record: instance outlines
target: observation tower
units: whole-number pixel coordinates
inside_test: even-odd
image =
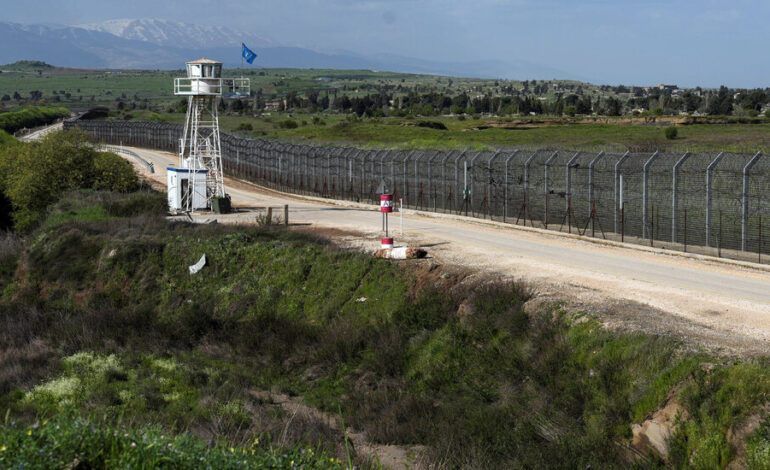
[[[222,78],[222,63],[203,58],[186,63],[187,77],[174,79],[174,95],[188,97],[187,113],[183,136],[180,143],[179,164],[177,168],[168,168],[167,172],[169,208],[173,210],[189,211],[211,209],[213,199],[226,197],[222,161],[220,136],[217,105],[220,98],[249,96],[250,90],[249,78]]]

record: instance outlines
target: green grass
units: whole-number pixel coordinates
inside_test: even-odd
[[[734,361],[687,353],[673,339],[648,335],[610,332],[586,315],[568,314],[557,304],[526,312],[527,293],[513,284],[460,281],[464,277],[441,266],[408,268],[359,253],[340,250],[315,238],[276,227],[244,227],[171,224],[156,216],[152,193],[122,195],[97,192],[68,193],[50,212],[51,218],[25,240],[23,257],[8,257],[7,264],[25,268],[6,280],[0,301],[0,342],[11,359],[0,364],[0,404],[24,431],[0,429],[16,447],[31,423],[96,413],[98,429],[126,426],[128,434],[147,425],[169,437],[206,428],[219,444],[189,452],[193,455],[249,445],[256,437],[279,456],[307,446],[341,460],[346,456],[341,433],[287,414],[279,405],[255,399],[251,393],[262,389],[296,396],[365,432],[376,443],[428,445],[427,460],[449,466],[553,468],[566,466],[625,468],[631,464],[622,446],[631,438],[631,424],[645,420],[680,386],[678,399],[689,414],[672,440],[672,464],[682,467],[722,468],[736,455],[728,441],[729,431],[762,407],[770,393],[770,375],[763,361]],[[141,455],[104,433],[106,441],[92,444],[98,458],[156,458],[148,446]],[[770,445],[766,425],[750,437],[747,453],[759,469]],[[42,449],[43,441],[10,454],[16,463]],[[205,252],[208,266],[192,277],[186,268]],[[34,359],[26,348],[34,341],[47,359]],[[39,379],[31,384],[12,372],[21,369]],[[356,465],[370,465],[363,456],[353,453]],[[161,444],[177,446],[175,436]],[[661,464],[653,458],[638,465]],[[70,210],[81,216],[67,219]]]
[[[759,120],[755,123],[695,124],[678,127],[678,136],[674,141],[665,138],[665,126],[578,122],[570,124],[549,125],[537,128],[506,129],[493,127],[489,123],[507,124],[504,119],[470,119],[461,121],[456,118],[436,117],[430,119],[445,124],[448,130],[439,130],[417,126],[417,120],[398,118],[351,118],[345,115],[292,113],[292,120],[300,125],[295,129],[280,127],[288,115],[283,112],[255,118],[235,115],[222,115],[219,120],[223,130],[240,135],[284,140],[299,143],[354,145],[365,148],[424,149],[482,149],[543,147],[593,151],[639,151],[720,152],[751,153],[770,151],[770,122]],[[160,113],[160,118],[165,121],[183,123],[184,115],[180,113]],[[146,119],[148,114],[141,112],[129,112],[136,121]],[[239,126],[250,124],[253,131],[238,130]],[[314,117],[320,118],[323,124],[314,123]],[[548,122],[548,118],[537,120]]]
[[[228,469],[244,468],[259,469],[343,469],[340,461],[324,454],[317,454],[311,448],[274,449],[266,446],[257,439],[243,446],[231,447],[221,444],[210,445],[204,440],[188,434],[172,435],[157,426],[141,427],[109,422],[94,416],[83,417],[68,411],[50,420],[37,421],[29,426],[7,420],[0,428],[0,466],[7,468],[27,468],[46,469],[83,468],[128,469],[133,468],[156,469],[192,469],[205,468]]]

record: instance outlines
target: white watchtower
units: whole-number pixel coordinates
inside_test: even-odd
[[[213,198],[225,196],[217,105],[220,97],[248,96],[250,92],[249,78],[240,78],[226,79],[222,78],[222,63],[204,58],[186,63],[187,78],[174,78],[174,95],[189,97],[184,132],[181,141],[178,168],[169,168],[168,175],[169,207],[173,210],[193,211],[199,209],[211,209]]]

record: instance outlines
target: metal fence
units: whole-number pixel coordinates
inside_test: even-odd
[[[770,221],[770,156],[741,154],[595,153],[546,150],[438,151],[363,150],[358,148],[300,145],[221,134],[224,170],[226,174],[287,192],[379,204],[378,188],[382,180],[406,208],[457,214],[641,244],[762,262],[768,250],[765,225]],[[64,128],[80,127],[107,144],[137,146],[177,152],[182,131],[178,124],[111,121],[67,121]]]

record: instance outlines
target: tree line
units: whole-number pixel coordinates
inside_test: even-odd
[[[295,90],[289,92],[282,98],[267,100],[258,89],[249,100],[234,100],[221,103],[221,109],[236,113],[244,113],[272,108],[279,111],[300,110],[310,112],[329,110],[371,117],[416,115],[429,116],[455,114],[534,115],[593,115],[618,116],[645,113],[656,115],[691,114],[697,113],[707,115],[729,115],[734,114],[754,116],[765,110],[770,102],[770,94],[764,89],[744,90],[734,90],[723,86],[716,90],[703,90],[699,88],[671,94],[671,90],[656,90],[645,92],[641,88],[611,87],[602,87],[608,94],[584,94],[580,87],[573,93],[560,93],[547,97],[518,90],[509,94],[497,94],[490,91],[475,93],[464,92],[457,94],[437,91],[423,92],[412,91],[402,94],[389,92],[382,90],[362,96],[333,93],[320,94],[317,90],[309,90],[304,95]],[[524,89],[542,92],[541,85]],[[627,97],[609,94],[611,92],[631,95]]]

